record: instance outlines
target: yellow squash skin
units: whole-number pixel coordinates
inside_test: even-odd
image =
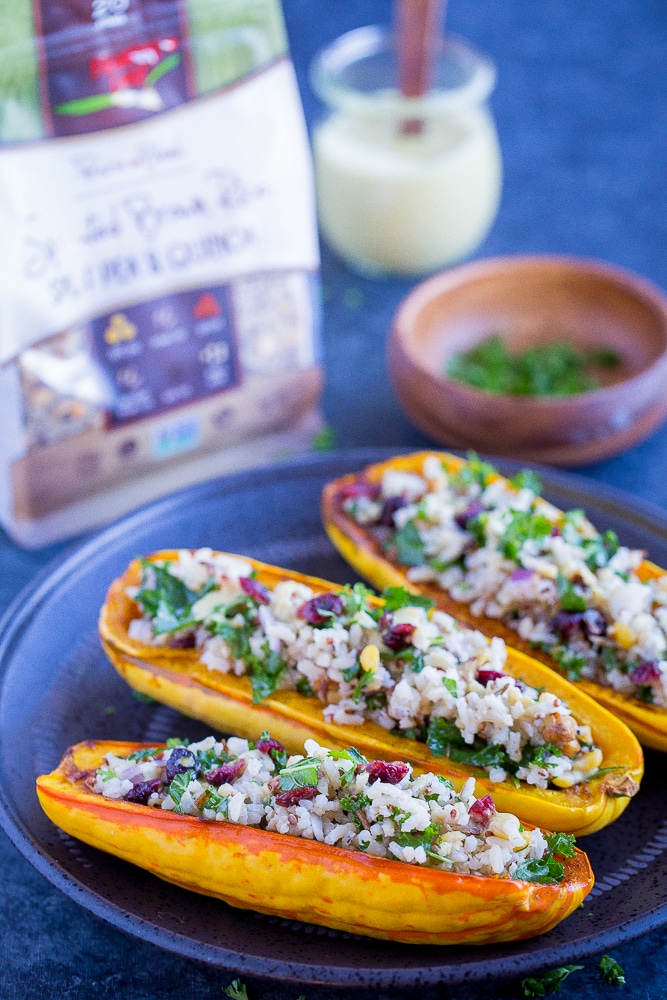
[[[142,744],[87,742],[71,747],[56,770],[37,779],[37,792],[44,811],[58,827],[88,844],[133,863],[167,881],[222,900],[234,906],[383,939],[414,944],[484,944],[528,938],[548,931],[578,907],[594,884],[588,859],[578,848],[575,857],[564,860],[566,876],[562,883],[549,885],[454,874],[366,856],[361,853],[226,822],[214,822],[102,797],[86,789],[85,774],[99,766],[106,751],[124,755],[140,748]]]
[[[468,604],[453,600],[441,587],[426,583],[418,584],[408,581],[404,569],[388,560],[371,534],[348,517],[342,507],[341,490],[362,478],[371,483],[378,483],[388,468],[420,474],[426,457],[434,454],[454,472],[466,464],[462,458],[445,453],[419,452],[400,456],[368,467],[363,472],[339,478],[325,486],[322,499],[322,517],[325,528],[334,545],[357,572],[380,590],[389,585],[400,585],[413,592],[427,595],[443,610],[488,634],[503,637],[507,643],[557,671],[558,665],[549,654],[534,649],[513,630],[494,619],[473,615]],[[645,746],[667,752],[667,711],[592,681],[577,681],[577,687],[588,694],[626,724]],[[665,571],[645,560],[638,573],[642,581],[664,575]]]
[[[353,746],[370,759],[401,759],[412,764],[416,771],[432,771],[450,779],[458,789],[471,774],[477,778],[477,795],[492,794],[499,810],[516,813],[522,821],[579,836],[598,831],[620,815],[637,789],[643,773],[643,754],[636,739],[625,726],[568,681],[519,651],[511,651],[505,669],[534,687],[548,687],[568,704],[579,721],[590,724],[594,739],[604,752],[603,767],[616,769],[585,784],[566,789],[537,789],[524,783],[518,788],[511,780],[492,783],[486,771],[433,755],[425,744],[393,735],[374,723],[344,726],[323,720],[323,702],[290,690],[277,691],[263,702],[253,705],[250,679],[212,671],[200,662],[196,649],[171,649],[146,645],[128,636],[129,621],[141,615],[139,607],[127,595],[126,588],[140,584],[141,563],[137,560],[110,587],[98,623],[103,645],[113,665],[132,687],[189,716],[201,720],[218,731],[256,740],[267,730],[291,752],[301,752],[305,738],[312,738],[329,747],[342,748]],[[317,593],[340,590],[341,586],[242,557],[255,568],[258,580],[270,588],[288,577],[306,584]],[[151,559],[176,558],[174,550],[155,553]]]

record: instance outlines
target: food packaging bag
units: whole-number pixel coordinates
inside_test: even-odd
[[[100,525],[160,495],[228,471],[273,460],[307,448],[321,423],[318,408],[321,392],[319,264],[310,149],[279,0],[15,0],[0,12],[0,520],[18,544],[34,548]]]

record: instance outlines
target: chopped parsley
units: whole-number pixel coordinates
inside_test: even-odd
[[[511,518],[500,541],[500,551],[507,557],[513,560],[517,559],[526,541],[531,540],[538,541],[550,535],[553,529],[553,523],[542,514],[528,511],[513,511]]]
[[[484,488],[493,477],[497,475],[497,470],[493,465],[480,459],[476,452],[470,450],[466,455],[466,464],[459,470],[449,474],[450,481],[453,487],[464,492],[472,485],[478,485]]]
[[[540,477],[532,469],[522,469],[515,476],[509,479],[509,484],[518,490],[525,488],[531,490],[535,496],[539,496],[542,491],[542,483]]]
[[[176,804],[174,812],[178,813],[182,813],[181,801],[183,796],[187,790],[190,782],[196,778],[196,773],[194,769],[187,770],[176,774],[169,785],[169,795]]]
[[[575,839],[574,835],[558,832],[554,833],[546,833],[545,838],[547,842],[549,851],[552,855],[558,854],[564,857],[573,857],[575,853]]]
[[[624,985],[626,981],[623,968],[610,956],[605,954],[601,958],[598,966],[600,973],[600,977],[607,982],[614,985]]]
[[[621,359],[617,353],[608,349],[581,351],[566,339],[556,340],[513,353],[499,334],[495,333],[466,351],[455,354],[448,361],[446,373],[452,378],[488,393],[524,396],[568,396],[598,388],[600,370],[617,367]]]
[[[223,993],[227,996],[231,998],[231,1000],[249,1000],[246,986],[238,978],[233,980],[229,986],[223,988]]]
[[[585,966],[577,965],[569,965],[549,970],[534,977],[528,977],[521,980],[521,984],[525,998],[537,998],[545,996],[547,993],[551,993],[559,991],[563,982],[571,972],[581,970]]]

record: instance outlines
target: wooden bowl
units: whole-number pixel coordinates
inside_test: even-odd
[[[566,466],[591,463],[619,452],[648,436],[667,417],[667,297],[657,288],[636,275],[605,263],[558,256],[514,256],[477,261],[439,273],[416,286],[405,298],[395,314],[387,348],[389,377],[399,402],[407,416],[430,437],[447,446]],[[600,388],[571,396],[532,397],[492,394],[449,378],[445,372],[450,356],[470,348],[494,334],[503,336],[511,352],[563,338],[582,350],[609,349],[618,354],[621,362],[608,371]]]

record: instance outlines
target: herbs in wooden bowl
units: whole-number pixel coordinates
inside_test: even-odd
[[[565,466],[588,464],[617,453],[650,435],[667,418],[667,295],[639,276],[606,263],[561,256],[518,256],[480,260],[444,271],[415,286],[398,307],[388,339],[387,362],[391,385],[404,412],[432,441],[455,448]]]
[[[511,352],[500,334],[494,334],[470,349],[454,354],[447,363],[446,374],[451,378],[490,393],[524,396],[568,396],[601,388],[603,381],[600,375],[616,368],[621,364],[621,357],[616,351],[603,347],[585,350],[579,349],[568,339],[559,339],[536,345],[519,352]]]

